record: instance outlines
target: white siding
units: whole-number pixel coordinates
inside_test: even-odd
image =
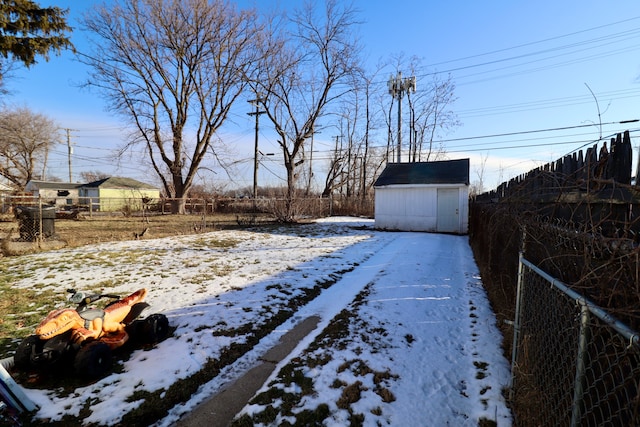
[[[438,188],[459,189],[459,213],[460,221],[458,233],[465,234],[468,230],[468,187],[457,185],[399,185],[397,186],[375,187],[375,227],[379,229],[411,231],[424,231],[433,232],[437,231],[438,200],[437,193]]]
[[[435,231],[437,223],[437,189],[433,188],[413,186],[405,187],[377,187],[375,195],[375,227],[383,229],[414,231]]]
[[[460,216],[460,229],[459,234],[468,234],[469,209],[469,186],[461,186],[459,194]]]

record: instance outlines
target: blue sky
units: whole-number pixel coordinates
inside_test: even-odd
[[[562,156],[599,138],[627,129],[640,129],[640,123],[620,124],[616,122],[640,118],[640,4],[635,0],[605,2],[588,0],[538,1],[407,1],[357,0],[352,3],[359,9],[363,23],[358,30],[364,54],[370,64],[399,53],[421,57],[432,71],[451,76],[456,86],[457,100],[453,107],[463,125],[441,137],[450,158],[471,157],[471,181],[477,180],[484,159],[484,183],[489,189],[504,180]],[[72,169],[75,181],[82,170],[107,172],[153,182],[153,173],[136,158],[115,163],[110,156],[126,140],[119,128],[120,120],[107,112],[99,94],[77,87],[87,77],[86,69],[68,53],[45,62],[41,62],[29,70],[21,70],[6,84],[15,93],[6,101],[11,104],[25,105],[58,121],[61,127],[69,129],[73,145]],[[238,171],[231,186],[250,186],[252,182],[253,118],[247,116],[244,104],[232,115],[233,129],[227,129],[226,138],[233,142]],[[98,1],[53,0],[40,2],[70,9],[70,24],[77,29],[72,35],[73,43],[84,53],[87,48],[78,20],[81,13]],[[66,179],[68,175],[66,140],[51,157],[48,174]],[[260,169],[261,184],[278,183],[281,178],[276,166],[278,160],[275,155]],[[261,151],[278,153],[275,140],[265,127],[260,137]],[[314,150],[332,147],[330,131],[316,136]],[[220,185],[228,178],[220,174],[201,178]],[[272,7],[274,2],[244,1],[239,3]],[[637,151],[640,140],[636,131],[632,136],[632,144]],[[291,0],[279,2],[286,8],[303,2]],[[416,76],[418,89],[427,76]]]

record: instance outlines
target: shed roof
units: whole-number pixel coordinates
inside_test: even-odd
[[[469,158],[456,160],[425,162],[403,163],[389,163],[377,179],[374,186],[400,185],[407,184],[462,184],[469,185]]]
[[[157,187],[138,181],[134,179],[121,177],[109,177],[99,180],[95,181],[82,185],[82,187],[97,188],[122,189],[157,189]]]

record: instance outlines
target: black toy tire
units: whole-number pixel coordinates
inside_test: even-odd
[[[140,339],[146,343],[156,343],[165,339],[169,334],[169,323],[167,317],[162,314],[153,314],[143,320],[144,324],[143,330]]]
[[[105,343],[97,341],[95,342],[91,342],[80,349],[75,357],[74,366],[75,373],[85,379],[96,379],[103,376],[111,369],[112,363],[112,353],[110,347]]]
[[[128,324],[127,324],[125,328],[127,333],[129,336],[129,343],[139,344],[140,343],[144,343],[144,334],[145,324],[143,320],[136,320]]]
[[[38,347],[38,346],[42,347],[41,341],[39,337],[35,335],[30,335],[22,340],[18,346],[16,351],[14,355],[14,363],[16,368],[20,370],[27,370],[32,367],[31,355],[33,354],[33,349]]]
[[[45,364],[41,366],[53,369],[62,365],[67,365],[73,358],[73,357],[79,348],[79,345],[72,343],[72,331],[67,331],[48,340],[42,342],[41,351],[48,356],[47,360],[42,362]]]

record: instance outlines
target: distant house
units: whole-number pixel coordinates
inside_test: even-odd
[[[92,210],[107,211],[116,211],[130,208],[133,210],[140,210],[143,204],[142,199],[154,199],[157,201],[160,196],[160,190],[153,186],[133,179],[120,177],[110,177],[104,179],[81,185],[79,189],[79,196],[83,204],[90,205]]]
[[[9,194],[15,191],[15,189],[11,186],[5,183],[1,182],[0,183],[0,195]]]
[[[33,197],[41,199],[43,203],[56,206],[57,210],[79,206],[86,206],[95,211],[116,211],[128,208],[135,210],[141,209],[143,198],[158,200],[160,193],[159,189],[150,185],[130,178],[111,177],[85,184],[42,181],[32,180],[25,186],[25,192],[30,193]]]
[[[0,213],[6,213],[10,211],[13,205],[13,201],[12,201],[11,197],[4,197],[6,196],[10,196],[15,193],[15,188],[3,182],[0,182]]]
[[[44,203],[56,206],[58,208],[63,208],[67,206],[77,205],[79,200],[79,188],[82,184],[76,183],[52,182],[48,181],[30,180],[25,187],[25,192],[31,193],[33,197],[40,198]]]
[[[379,229],[413,231],[423,231],[462,234],[466,234],[468,230],[469,161],[468,159],[446,161],[405,163],[389,163],[374,183],[375,195],[375,227]]]

